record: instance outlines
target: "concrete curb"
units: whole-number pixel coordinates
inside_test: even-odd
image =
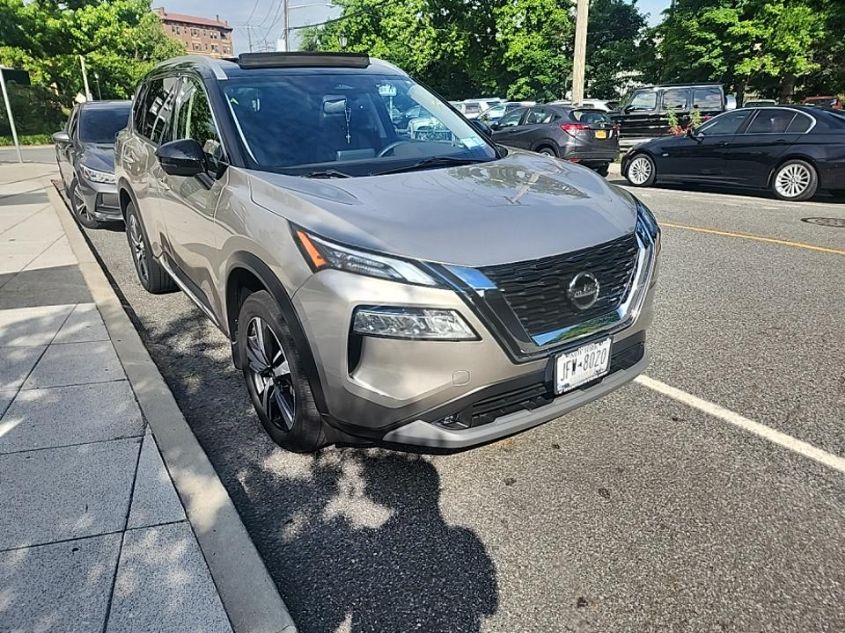
[[[44,179],[48,196],[63,226],[84,278],[108,331],[143,414],[150,426],[195,534],[235,633],[296,633],[296,628],[263,562],[259,556],[229,496],[196,438],[184,418],[171,392],[159,372],[80,230],[52,183]]]

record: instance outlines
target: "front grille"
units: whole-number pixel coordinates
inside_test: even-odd
[[[552,388],[546,381],[538,382],[477,401],[472,405],[470,417],[471,421],[469,425],[474,427],[490,423],[500,417],[522,410],[533,410],[549,403],[555,398]],[[578,387],[578,389],[586,389],[598,383],[607,376],[621,370],[628,369],[633,366],[642,359],[645,351],[644,341],[641,339],[635,343],[612,353],[608,374],[592,382]]]
[[[570,253],[528,261],[479,268],[501,291],[506,301],[528,333],[533,336],[570,326],[615,310],[625,299],[629,290],[637,259],[638,245],[635,233],[594,247]],[[598,279],[600,286],[599,298],[593,306],[585,310],[580,310],[572,304],[567,296],[567,288],[574,277],[581,272],[590,272]]]

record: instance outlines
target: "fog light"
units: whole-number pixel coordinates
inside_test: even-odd
[[[445,341],[468,340],[479,340],[477,335],[457,311],[446,309],[395,307],[361,307],[356,310],[353,319],[353,332],[359,335],[417,340],[438,340]]]

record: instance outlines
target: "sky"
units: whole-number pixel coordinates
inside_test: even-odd
[[[218,14],[221,20],[227,20],[234,29],[234,49],[236,53],[249,51],[250,34],[254,47],[267,46],[275,47],[276,40],[281,34],[281,0],[168,0],[162,3],[154,2],[154,6],[161,6],[173,12],[213,18]],[[329,0],[289,0],[290,26],[299,26],[318,23],[335,16],[339,12],[329,4]],[[667,8],[671,0],[638,0],[637,4],[643,12],[649,14],[648,24],[653,25],[660,21],[660,12]]]

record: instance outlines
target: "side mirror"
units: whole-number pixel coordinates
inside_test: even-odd
[[[700,143],[702,139],[702,137],[697,134],[695,130],[691,127],[688,127],[685,133],[687,137],[692,139]]]
[[[635,106],[629,105],[624,108],[623,112],[627,114],[628,113],[632,112],[635,108],[633,107]]]
[[[501,127],[500,123],[497,121],[490,123],[489,128],[490,126],[491,132],[495,131],[500,129]]]
[[[177,176],[196,176],[206,171],[206,165],[205,154],[198,142],[192,139],[183,139],[162,144],[156,151],[156,155],[165,173]]]
[[[58,145],[65,145],[71,143],[71,139],[69,135],[66,131],[60,131],[53,134],[52,137],[53,141]]]
[[[470,120],[471,125],[478,131],[484,135],[489,136],[492,134],[493,128],[485,122],[478,119]]]

